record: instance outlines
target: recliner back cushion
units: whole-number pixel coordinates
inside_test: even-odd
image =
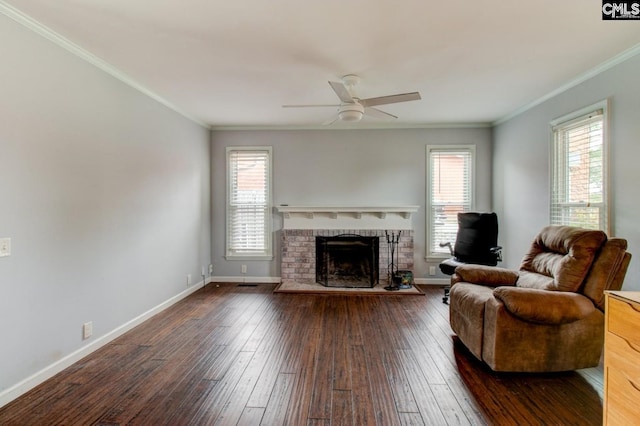
[[[521,274],[516,286],[543,289],[575,292],[579,291],[598,251],[607,238],[604,232],[573,227],[552,225],[544,228],[535,238],[528,252],[524,257],[519,270],[533,274]],[[551,281],[535,275],[539,274],[551,278]]]

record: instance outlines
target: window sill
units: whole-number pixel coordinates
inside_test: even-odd
[[[226,260],[236,260],[257,261],[271,261],[274,259],[273,255],[231,255],[227,254],[225,257]]]

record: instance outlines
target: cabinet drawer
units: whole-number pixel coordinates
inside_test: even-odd
[[[608,331],[624,338],[637,348],[640,348],[640,333],[637,326],[638,318],[640,318],[640,305],[627,302],[611,297],[610,297],[607,309],[608,321]]]
[[[606,410],[607,416],[604,423],[614,425],[627,425],[636,424],[640,418],[640,406],[637,401],[640,401],[640,383],[635,382],[628,377],[623,371],[613,367],[607,367],[607,393],[605,402],[607,406]]]
[[[624,337],[620,337],[612,333],[606,333],[605,366],[624,371],[626,375],[640,387],[640,363],[637,362],[640,358],[640,346],[636,346]]]

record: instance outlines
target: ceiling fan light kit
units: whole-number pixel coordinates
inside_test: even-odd
[[[411,101],[421,99],[419,92],[413,92],[372,98],[362,99],[355,96],[352,91],[353,87],[360,82],[360,77],[353,74],[342,76],[342,81],[338,82],[328,81],[329,84],[341,101],[339,105],[334,106],[339,108],[334,118],[323,124],[330,124],[338,120],[349,122],[356,122],[361,120],[364,115],[385,119],[396,119],[396,116],[374,108],[374,106]],[[287,108],[294,107],[311,107],[332,106],[330,105],[282,105]]]
[[[364,107],[358,103],[349,103],[351,104],[346,104],[340,107],[338,114],[340,120],[349,122],[353,122],[361,120],[364,114]]]

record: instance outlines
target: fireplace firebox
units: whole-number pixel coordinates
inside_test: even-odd
[[[316,236],[316,282],[328,287],[345,287],[356,288],[373,287],[379,282],[379,236],[363,236],[351,234],[342,234],[335,236]]]

